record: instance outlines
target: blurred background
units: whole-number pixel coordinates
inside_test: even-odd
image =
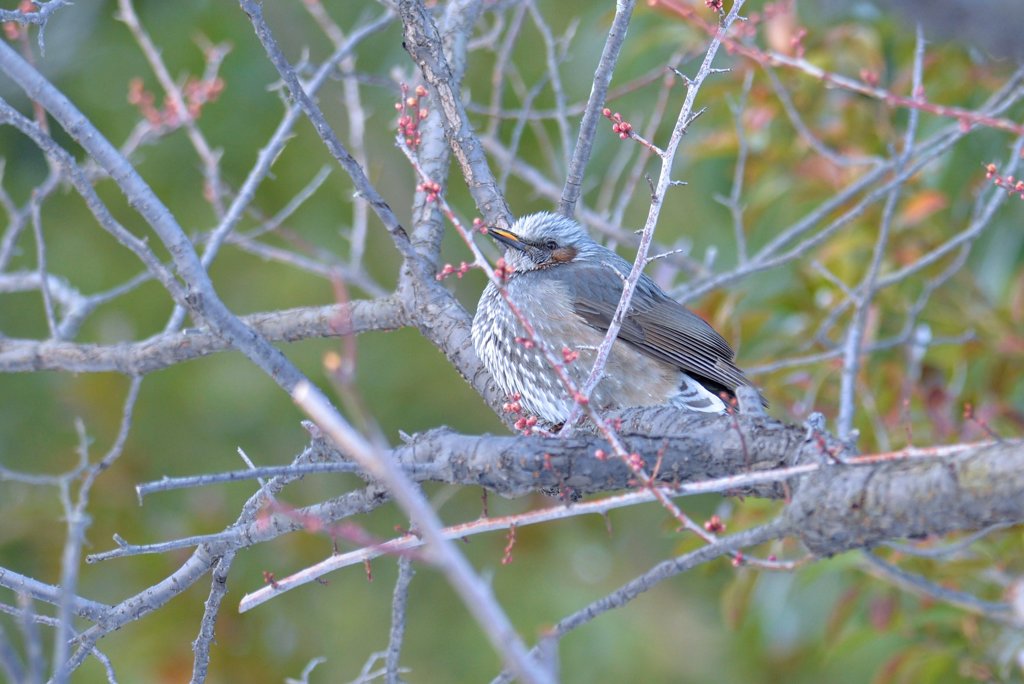
[[[565,637],[560,655],[564,682],[932,682],[1017,680],[1021,634],[869,578],[851,554],[782,576],[734,568],[724,559],[663,583],[626,606]],[[95,484],[86,553],[110,549],[115,532],[135,544],[219,531],[231,523],[255,485],[234,484],[153,495],[138,505],[134,485],[164,477],[239,469],[238,448],[260,465],[287,464],[308,443],[299,412],[276,386],[238,354],[221,353],[154,373],[145,379],[124,456]],[[1024,210],[1012,200],[975,243],[966,266],[932,296],[921,319],[950,343],[931,347],[909,393],[905,347],[874,354],[866,364],[858,422],[864,450],[977,438],[983,431],[961,416],[966,401],[1000,434],[1018,435],[1023,422]],[[764,72],[723,52],[718,63],[734,70],[708,80],[697,103],[708,108],[683,141],[674,177],[688,182],[668,196],[657,237],[717,272],[737,262],[729,211],[715,200],[731,190],[739,145],[731,107],[740,101],[746,71],[755,71],[740,119],[749,153],[742,195],[747,241],[754,250],[850,182],[859,172],[830,165],[796,137]],[[297,676],[312,658],[325,657],[310,682],[353,681],[371,653],[386,648],[396,562],[376,560],[371,582],[361,568],[348,568],[240,616],[237,599],[262,585],[264,570],[283,576],[332,553],[330,538],[298,533],[244,551],[234,565],[212,655],[211,682],[274,682]],[[477,536],[463,547],[530,643],[550,625],[665,559],[696,547],[654,506],[518,530],[513,563],[502,565],[505,535]],[[203,73],[205,42],[231,46],[220,70],[224,91],[203,109],[198,125],[221,155],[222,181],[237,189],[283,114],[278,78],[237,4],[211,0],[138,0],[135,6],[175,79]],[[875,205],[810,257],[758,274],[689,302],[737,347],[741,366],[754,368],[827,348],[815,336],[843,293],[813,263],[854,284],[870,256],[882,208]],[[97,460],[116,436],[128,380],[118,374],[0,373],[0,465],[30,473],[59,473],[76,463],[76,419],[82,419]],[[127,139],[142,117],[127,97],[134,78],[162,99],[158,85],[112,0],[81,0],[57,13],[47,28],[45,56],[31,44],[39,67],[116,145]],[[412,330],[358,337],[358,390],[388,439],[442,425],[474,434],[505,428],[434,347]],[[931,17],[932,3],[904,3],[900,13],[869,2],[798,3],[782,14],[808,31],[802,42],[808,61],[854,78],[873,73],[881,86],[908,95],[914,44],[911,17]],[[330,177],[266,242],[326,264],[349,258],[354,201],[351,184],[304,120],[260,190],[243,232],[282,209],[326,166]],[[980,129],[912,178],[901,203],[886,266],[895,268],[963,229],[986,182],[983,164],[1006,160],[1011,134]],[[500,668],[499,660],[441,576],[422,566],[412,583],[403,663],[412,682],[488,681]],[[396,84],[417,82],[395,23],[359,47],[368,175],[405,222],[417,181],[394,141]],[[180,682],[191,676],[192,650],[209,585],[205,580],[167,606],[99,642],[123,682]],[[933,23],[924,74],[929,101],[976,108],[1013,73],[1021,44],[980,28],[959,32]],[[76,193],[63,188],[40,208],[50,267],[86,294],[115,286],[142,270],[133,256],[100,230]],[[887,154],[904,130],[907,112],[780,69],[791,98],[825,144],[850,156]],[[65,529],[55,490],[0,481],[0,565],[57,584]],[[324,277],[228,245],[210,270],[221,297],[239,314],[332,303],[336,293]],[[140,173],[198,242],[216,225],[194,149],[181,129],[149,140],[131,156]],[[632,83],[682,54],[681,71],[696,71],[707,37],[668,11],[639,2],[612,86]],[[568,103],[585,102],[614,4],[535,2],[555,36],[570,35],[561,71]],[[834,419],[839,367],[835,360],[757,374],[776,418],[799,422],[815,409]],[[159,333],[173,306],[159,285],[150,281],[93,314],[76,341],[110,344]],[[182,553],[107,561],[82,570],[81,595],[114,603],[168,575],[189,555]],[[998,591],[979,578],[981,567],[1021,572],[1020,532],[1010,531],[985,541],[970,558],[938,564],[903,559],[906,567],[984,596]],[[290,60],[322,61],[332,48],[299,0],[265,2],[269,22]],[[3,188],[21,205],[48,173],[47,161],[28,139],[8,127],[0,128]],[[0,335],[11,339],[48,336],[39,292],[0,293]],[[624,145],[602,120],[583,198],[590,207],[609,206],[620,199],[601,174],[618,166]],[[507,108],[546,76],[537,27],[527,20],[512,53],[516,74],[502,100]],[[706,497],[685,501],[686,511],[699,521],[717,511],[735,531],[772,515],[779,503]],[[558,129],[550,120],[524,127],[517,155],[561,184]],[[388,237],[372,217],[362,267],[384,291],[393,286],[399,261]],[[923,280],[886,289],[872,315],[879,338],[897,331]],[[426,486],[446,522],[468,521],[481,513],[480,490]],[[316,475],[286,489],[282,500],[300,506],[337,495],[358,483],[354,478]],[[656,104],[664,80],[656,77],[608,103],[639,129]],[[472,53],[463,90],[479,106],[488,104],[495,53],[483,48]],[[325,389],[322,355],[339,347],[336,339],[285,344],[284,352]],[[368,0],[325,1],[322,6],[346,31],[379,15],[381,6]],[[515,213],[552,209],[552,201],[512,173],[506,193]],[[96,189],[127,228],[158,242],[108,179]],[[346,143],[349,117],[338,81],[321,91],[319,102]],[[383,538],[408,522],[392,505],[356,521]],[[471,312],[485,280],[473,272],[447,281]],[[967,19],[992,19],[1024,36],[1019,9],[982,10],[976,4]],[[541,495],[517,500],[489,499],[492,516],[551,504]],[[640,227],[648,209],[644,183],[626,205],[623,226]],[[447,197],[467,222],[477,214],[455,171]],[[32,232],[22,235],[11,269],[35,268]],[[677,85],[655,139],[664,142],[684,93]],[[27,114],[32,107],[10,81],[0,76],[0,95]],[[513,15],[517,2],[486,12],[477,36]],[[74,681],[106,681],[94,659],[77,672]],[[443,260],[466,260],[465,247],[449,234]],[[683,284],[688,276],[661,264],[654,274],[667,283]],[[550,89],[541,87],[532,106],[544,111],[556,105]],[[952,122],[925,114],[921,139]],[[479,108],[470,110],[479,130],[492,122]],[[512,136],[516,121],[503,120],[496,135]],[[772,550],[783,558],[800,549],[787,543]],[[766,12],[763,2],[749,2],[744,13]],[[10,616],[0,616],[7,635],[17,633]],[[54,137],[81,155],[61,130]],[[1020,122],[1024,107],[1005,113]],[[821,336],[839,341],[838,327]]]

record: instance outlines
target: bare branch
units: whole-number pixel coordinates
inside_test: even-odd
[[[214,631],[217,615],[224,597],[227,591],[227,576],[234,558],[234,551],[228,551],[217,562],[212,571],[211,588],[206,603],[198,637],[193,644],[193,650],[195,655],[191,683],[198,684],[205,682],[210,658],[210,651],[214,638]]]
[[[179,332],[165,332],[143,341],[106,345],[82,344],[63,342],[7,339],[0,343],[0,369],[4,372],[26,372],[40,370],[60,370],[72,372],[103,372],[114,371],[133,376],[145,374],[189,360],[232,349],[229,342],[208,327],[186,329]],[[241,319],[244,324],[270,341],[291,341],[356,334],[373,330],[392,330],[402,326],[405,318],[393,299],[386,299],[258,313]]]
[[[511,213],[484,156],[482,148],[468,120],[459,87],[441,47],[441,39],[436,26],[420,0],[400,0],[398,5],[405,32],[404,46],[420,69],[426,82],[430,86],[433,99],[439,104],[446,138],[459,163],[464,177],[478,208],[486,221],[491,225],[506,226],[511,225]]]
[[[322,396],[307,384],[299,384],[292,397],[325,431],[336,444],[360,463],[367,472],[386,482],[397,500],[428,541],[434,562],[444,571],[450,583],[487,634],[495,648],[525,682],[551,682],[551,677],[526,655],[526,650],[507,617],[495,600],[490,588],[478,577],[464,557],[441,532],[441,523],[436,513],[421,494],[405,477],[394,462],[367,442],[345,422]]]
[[[894,185],[884,205],[880,229],[874,247],[871,261],[858,290],[854,304],[855,308],[853,318],[849,326],[844,347],[844,360],[841,381],[838,423],[838,434],[841,440],[850,440],[854,414],[854,395],[856,379],[859,370],[868,312],[875,294],[883,257],[887,247],[894,213],[901,189],[901,185]],[[908,161],[917,132],[919,110],[911,110],[902,149],[894,161],[894,170],[898,174]],[[925,50],[923,32],[919,25],[917,29],[917,44],[914,62],[912,87],[915,97],[923,92],[922,73]]]
[[[711,42],[696,76],[687,85],[687,94],[663,154],[660,174],[652,193],[652,200],[632,269],[626,279],[618,305],[597,354],[589,376],[581,391],[584,397],[589,397],[600,380],[612,346],[619,334],[625,312],[629,310],[630,304],[641,275],[647,264],[647,256],[666,193],[671,184],[672,167],[679,144],[693,116],[693,106],[700,87],[711,72],[711,66],[722,38],[739,15],[744,0],[736,0],[728,15],[724,18],[721,30]],[[579,414],[578,405],[566,424],[572,426]]]
[[[1019,627],[1019,620],[1015,620],[1011,606],[1005,602],[984,601],[968,593],[947,588],[901,569],[870,552],[865,552],[862,556],[870,572],[912,593],[948,603],[971,613]]]
[[[551,632],[551,637],[558,638],[611,610],[621,607],[664,580],[720,557],[736,553],[742,549],[776,539],[786,534],[786,528],[783,523],[776,521],[766,525],[722,538],[713,544],[704,546],[697,550],[660,563],[647,572],[625,584],[617,590],[559,621]],[[513,681],[506,672],[501,674],[492,684],[505,683]]]
[[[406,607],[410,583],[415,573],[411,558],[403,556],[398,559],[398,567],[399,571],[393,594],[391,626],[386,659],[386,681],[390,684],[399,684],[399,657],[406,627]]]
[[[609,86],[628,28],[636,2],[632,0],[617,0],[615,14],[592,83],[591,91],[587,102],[576,143],[559,204],[559,212],[569,217],[574,214],[576,204],[582,191],[582,181],[590,156],[597,127],[601,117],[601,109],[605,106]]]

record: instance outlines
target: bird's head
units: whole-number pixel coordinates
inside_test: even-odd
[[[573,220],[557,214],[544,212],[519,217],[509,230],[489,227],[488,234],[506,247],[505,260],[518,273],[561,266],[585,259],[599,256],[603,248],[590,238],[581,226]]]

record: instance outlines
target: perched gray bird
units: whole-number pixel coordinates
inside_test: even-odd
[[[596,242],[573,220],[553,213],[539,213],[518,218],[510,231],[492,228],[487,233],[506,247],[504,258],[512,270],[504,284],[509,297],[553,352],[567,356],[566,370],[579,387],[585,381],[617,307],[631,263]],[[642,274],[601,378],[589,400],[601,409],[668,404],[700,412],[722,412],[738,386],[751,384],[733,362],[734,353],[726,341],[704,320],[671,298],[647,276]],[[493,283],[488,284],[481,296],[471,331],[476,352],[504,392],[519,395],[522,409],[553,425],[566,422],[575,402],[536,346],[528,342],[524,329]]]

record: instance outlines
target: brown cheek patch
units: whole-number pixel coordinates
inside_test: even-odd
[[[551,252],[551,259],[556,262],[563,263],[568,262],[573,260],[577,254],[577,251],[571,247],[560,247]]]

